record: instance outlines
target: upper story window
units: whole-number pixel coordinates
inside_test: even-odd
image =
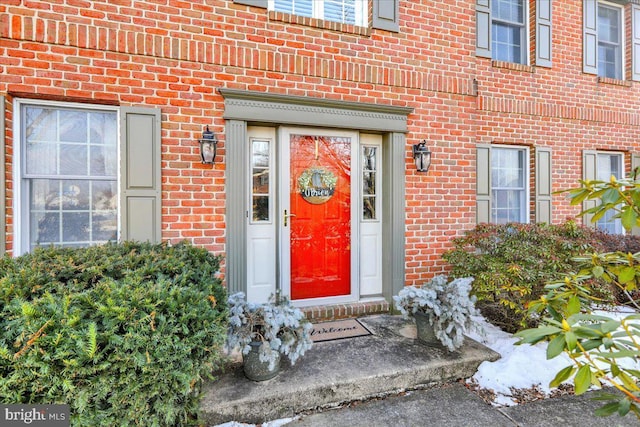
[[[524,0],[492,0],[491,5],[492,56],[492,59],[515,63],[527,64],[526,31],[526,9],[524,6]]]
[[[622,58],[623,51],[622,46],[623,35],[622,14],[622,8],[615,5],[604,4],[598,3],[597,35],[598,41],[598,75],[604,77],[619,79],[623,79],[622,66],[623,63]]]
[[[329,21],[360,26],[367,26],[367,0],[269,0],[268,5],[269,10]]]
[[[476,0],[476,56],[490,58],[495,61],[519,65],[515,69],[522,69],[531,65],[546,67],[552,67],[552,37],[553,7],[552,0]],[[535,33],[535,37],[530,36]]]
[[[620,80],[630,79],[636,81],[640,81],[640,29],[640,4],[636,4],[630,1],[620,1],[610,2],[598,0],[583,0],[583,72],[605,78]],[[626,61],[625,52],[631,53],[631,61]]]

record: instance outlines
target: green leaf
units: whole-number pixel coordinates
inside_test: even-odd
[[[613,377],[615,377],[619,375],[621,371],[618,365],[614,364],[612,364],[611,367],[611,373]]]
[[[608,188],[601,196],[601,200],[603,204],[607,204],[611,203],[615,204],[619,201],[620,196],[617,189],[612,188]]]
[[[582,394],[588,390],[591,384],[591,371],[589,365],[584,365],[579,368],[574,380],[575,388],[575,394],[578,395]]]
[[[596,266],[592,268],[592,273],[594,277],[599,278],[604,274],[604,268],[601,266]]]
[[[581,203],[585,200],[586,200],[589,195],[589,191],[583,190],[578,192],[574,194],[570,194],[570,200],[571,198],[570,204],[572,205],[576,205]]]
[[[551,359],[556,357],[564,351],[566,342],[565,339],[565,334],[559,335],[549,342],[547,349],[547,359]]]
[[[568,379],[576,370],[577,369],[573,366],[571,365],[564,368],[557,373],[554,379],[550,382],[549,386],[552,387],[557,387]]]
[[[614,320],[609,320],[602,324],[601,325],[601,329],[604,333],[608,333],[616,330],[621,326],[621,322]]]
[[[536,343],[549,336],[554,335],[563,330],[557,327],[551,326],[541,326],[537,328],[528,329],[517,332],[514,336],[522,339],[515,344],[518,345],[528,343]]]
[[[631,401],[627,398],[625,398],[620,401],[619,402],[618,411],[617,411],[619,416],[624,416],[629,412],[631,405]]]
[[[629,390],[636,391],[640,390],[640,389],[633,378],[632,378],[624,372],[620,372],[618,376],[618,377],[623,383],[625,387]]]
[[[621,222],[623,227],[628,231],[632,229],[635,225],[638,217],[634,210],[631,206],[625,206],[622,213],[621,218]]]
[[[571,331],[567,331],[565,335],[565,339],[567,344],[567,348],[571,351],[572,351],[576,348],[577,342],[576,334]]]
[[[570,316],[572,315],[580,312],[580,307],[581,307],[579,298],[575,295],[569,299],[569,300],[567,304],[567,315]]]
[[[602,340],[600,339],[590,339],[592,340],[587,340],[582,342],[582,347],[587,351],[600,347],[602,344]]]
[[[601,352],[594,352],[590,354],[596,356],[610,359],[621,358],[640,358],[640,351],[636,350],[619,350],[621,351]]]
[[[620,272],[618,274],[618,280],[621,284],[625,284],[635,279],[636,273],[636,269],[633,267],[628,266],[623,268],[622,268]]]
[[[612,415],[618,411],[619,406],[619,402],[611,402],[599,408],[595,411],[595,415],[604,417]]]

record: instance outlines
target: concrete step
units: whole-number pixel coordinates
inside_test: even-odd
[[[268,381],[254,382],[244,378],[241,365],[220,376],[218,380],[206,384],[201,405],[203,419],[209,426],[231,421],[260,424],[266,421],[294,416],[301,412],[437,384],[472,376],[480,363],[486,360],[498,360],[499,354],[468,338],[457,352],[449,352],[443,347],[428,346],[416,340],[414,321],[391,315],[377,315],[358,319],[373,333],[368,336],[316,343],[293,367],[284,360],[279,375]]]

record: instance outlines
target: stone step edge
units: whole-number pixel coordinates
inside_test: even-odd
[[[355,382],[334,383],[330,385],[324,384],[306,389],[304,394],[308,395],[312,393],[316,396],[313,403],[296,402],[295,396],[301,397],[299,391],[274,395],[259,400],[243,400],[235,401],[225,407],[218,407],[216,412],[204,411],[202,415],[209,425],[214,425],[232,421],[260,424],[270,420],[293,417],[302,413],[335,407],[353,402],[366,400],[381,395],[388,395],[408,390],[413,390],[425,387],[431,387],[470,377],[476,372],[478,365],[487,359],[487,354],[482,357],[469,357],[461,359],[455,363],[435,363],[426,368],[401,369],[394,372],[359,379]],[[239,407],[250,408],[250,411],[241,411]],[[363,388],[370,389],[364,393],[358,393]],[[369,387],[361,387],[363,382],[367,382]],[[318,395],[324,397],[318,402]]]

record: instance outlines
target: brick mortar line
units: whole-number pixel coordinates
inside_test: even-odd
[[[410,69],[393,69],[385,68],[382,63],[377,65],[365,64],[356,64],[347,60],[339,62],[326,58],[300,56],[293,53],[284,53],[216,43],[213,37],[204,35],[181,33],[189,37],[171,37],[167,35],[149,34],[115,28],[100,28],[84,24],[61,22],[32,17],[15,16],[0,20],[0,38],[5,38],[9,40],[54,45],[105,52],[151,57],[160,59],[181,60],[197,63],[253,69],[259,69],[263,71],[356,82],[430,91],[459,95],[476,96],[474,79],[441,75]],[[206,36],[207,40],[197,40]],[[37,35],[40,28],[42,36]],[[312,72],[303,73],[304,69]],[[227,57],[227,61],[220,59]]]
[[[564,119],[627,125],[632,126],[640,126],[640,114],[633,114],[631,109],[613,112],[605,110],[601,107],[588,107],[566,106],[540,102],[509,99],[480,95],[477,99],[477,110],[482,111],[526,115]]]

